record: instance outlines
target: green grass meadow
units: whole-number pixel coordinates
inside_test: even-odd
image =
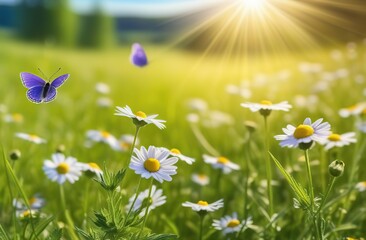
[[[49,180],[42,170],[44,160],[49,158],[61,144],[65,146],[64,155],[76,157],[80,162],[94,162],[112,172],[127,168],[125,179],[120,184],[122,204],[116,211],[123,211],[124,206],[135,192],[139,177],[127,165],[131,153],[115,151],[102,142],[89,148],[85,147],[86,131],[93,129],[107,131],[117,137],[123,134],[134,134],[135,127],[130,119],[113,115],[117,106],[130,106],[133,111],[142,111],[148,114],[159,114],[158,118],[166,120],[166,129],[160,130],[152,125],[144,126],[139,133],[140,146],[153,146],[179,149],[182,153],[197,160],[191,166],[179,160],[177,173],[171,182],[155,183],[167,197],[166,203],[150,212],[146,225],[153,233],[172,233],[185,240],[198,239],[199,231],[199,216],[192,210],[181,205],[184,201],[196,202],[204,200],[210,203],[224,198],[224,207],[206,216],[204,222],[203,239],[314,239],[312,223],[304,211],[293,207],[294,192],[272,160],[272,167],[274,212],[279,214],[271,229],[267,215],[268,207],[265,160],[267,156],[263,117],[257,112],[253,112],[240,106],[244,102],[259,102],[265,99],[275,103],[287,100],[293,107],[289,112],[273,111],[268,118],[269,130],[269,150],[302,186],[308,187],[305,163],[302,159],[304,152],[298,149],[281,148],[273,136],[280,134],[287,124],[300,125],[307,116],[314,120],[321,118],[330,123],[332,131],[337,133],[356,132],[357,143],[327,151],[317,143],[310,151],[315,197],[322,197],[331,179],[327,169],[330,162],[336,159],[342,160],[345,164],[344,174],[338,178],[330,192],[323,210],[325,239],[366,238],[366,192],[357,191],[354,187],[359,182],[366,181],[365,134],[357,130],[357,123],[363,120],[363,115],[341,118],[338,113],[341,109],[364,101],[366,92],[366,42],[356,41],[354,47],[342,43],[324,47],[320,46],[294,53],[290,52],[266,57],[226,55],[211,55],[183,50],[172,45],[144,45],[150,64],[143,68],[138,68],[129,63],[130,45],[101,51],[93,50],[60,48],[47,43],[43,44],[29,43],[17,40],[7,33],[0,33],[0,103],[3,109],[2,115],[18,113],[25,119],[20,123],[0,121],[1,148],[4,156],[0,162],[0,224],[10,239],[35,239],[30,226],[26,227],[26,235],[18,231],[24,228],[24,221],[14,218],[11,198],[22,198],[19,189],[10,176],[5,163],[9,162],[22,188],[28,197],[38,194],[46,200],[41,212],[47,215],[56,217],[48,225],[38,239],[47,239],[47,234],[60,227],[61,221],[67,229],[68,224],[60,207],[59,185]],[[75,184],[65,183],[66,205],[75,226],[86,231],[93,227],[94,212],[106,207],[108,198],[101,186],[83,175]],[[58,74],[70,73],[70,78],[59,88],[56,100],[47,104],[34,104],[26,99],[26,89],[20,81],[20,72],[30,72],[41,76],[38,67],[49,77],[60,67]],[[245,216],[252,216],[253,225],[238,236],[234,234],[225,236],[211,226],[213,219],[218,219],[237,211],[240,220]],[[202,154],[213,155],[207,147],[207,143],[219,154],[240,165],[241,169],[226,175],[203,161]],[[209,115],[190,109],[189,101],[196,98],[204,100],[208,106],[208,111],[226,112],[231,122],[220,124],[220,119],[205,119],[219,124],[215,127],[207,126],[204,119]],[[244,81],[252,95],[247,98],[227,92],[228,84],[240,86]],[[46,144],[35,144],[16,137],[17,132],[35,134],[47,140]],[[210,177],[210,183],[202,188],[191,180],[192,173],[204,173]],[[320,64],[323,68],[318,71],[301,72],[298,67],[305,63]],[[110,94],[103,95],[95,90],[95,85],[100,82],[110,85]],[[110,107],[97,106],[98,97],[107,96],[112,102]],[[245,211],[244,184],[245,178],[249,178],[247,205],[249,211]],[[15,161],[9,159],[9,153],[15,149],[21,150],[21,158]],[[191,113],[196,113],[201,117],[198,123],[187,122],[187,115]],[[258,126],[251,135],[244,121],[254,121]],[[142,179],[141,191],[148,188],[149,180]],[[65,229],[62,239],[73,239]],[[331,58],[335,50],[342,56],[337,59]],[[356,171],[351,175],[352,165]],[[325,81],[331,75],[334,79]],[[246,169],[249,158],[251,164]]]

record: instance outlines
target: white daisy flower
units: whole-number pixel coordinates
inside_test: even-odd
[[[366,121],[362,121],[362,122],[357,123],[357,126],[358,130],[362,132],[362,133],[366,133]]]
[[[359,192],[361,192],[366,191],[366,181],[362,181],[364,182],[358,182],[355,187]]]
[[[115,150],[125,152],[130,150],[132,146],[134,139],[134,135],[128,134],[123,134],[118,141],[118,143],[114,148]],[[135,146],[138,145],[139,145],[139,139],[137,138],[135,142]]]
[[[213,222],[212,226],[217,230],[222,230],[222,233],[225,235],[236,232],[238,232],[241,230],[244,225],[247,226],[252,224],[253,223],[250,217],[246,220],[242,221],[239,220],[236,212],[235,212],[231,215],[227,215],[218,220],[213,220]]]
[[[59,153],[56,153],[52,155],[52,161],[50,160],[45,160],[43,167],[44,172],[51,181],[55,181],[59,183],[59,184],[63,184],[66,180],[70,182],[71,183],[73,183],[78,180],[82,173],[83,167],[78,161],[77,163],[77,159],[73,157],[68,157],[66,158],[63,154]]]
[[[34,134],[20,133],[16,133],[15,135],[20,138],[37,144],[42,144],[47,142],[46,140]]]
[[[196,203],[189,202],[187,201],[182,204],[182,206],[192,208],[192,210],[198,212],[202,211],[207,212],[213,212],[223,207],[224,204],[223,199],[221,199],[211,204],[210,205],[207,201],[203,201],[201,200]]]
[[[240,168],[240,166],[232,162],[227,158],[222,156],[218,157],[215,157],[204,154],[203,157],[205,163],[211,164],[213,168],[218,169],[220,169],[226,174],[230,173],[233,170],[239,170]]]
[[[208,105],[206,101],[202,99],[198,98],[194,98],[189,100],[188,99],[187,105],[190,110],[200,112],[204,112],[208,110]]]
[[[279,103],[275,104],[267,100],[264,100],[259,103],[254,103],[248,102],[240,104],[241,106],[245,108],[249,108],[252,112],[256,112],[259,111],[261,115],[266,116],[268,116],[271,112],[272,110],[279,111],[289,111],[290,107],[291,109],[292,107],[287,101],[283,101]]]
[[[90,163],[80,163],[81,168],[82,166],[82,171],[84,171],[86,175],[90,177],[95,177],[95,175],[98,179],[102,174],[103,176],[103,172],[99,166],[99,165],[93,162],[88,162]]]
[[[153,185],[151,190],[151,194],[149,199],[149,189],[147,189],[143,192],[139,193],[134,204],[133,209],[135,211],[141,210],[141,212],[138,216],[143,217],[145,213],[147,204],[149,204],[149,207],[148,212],[149,212],[157,207],[162,205],[166,203],[166,196],[163,196],[163,192],[162,189],[157,189],[156,185]],[[128,209],[132,208],[131,207],[132,203],[136,196],[136,194],[129,199],[129,204],[125,207]]]
[[[111,99],[108,97],[99,97],[96,102],[98,107],[104,108],[108,108],[112,106],[113,102],[112,99]]]
[[[334,133],[330,134],[327,138],[321,140],[320,143],[323,145],[325,145],[325,149],[328,150],[335,147],[342,147],[348,145],[352,144],[350,143],[354,143],[358,140],[355,137],[355,132],[347,132],[349,133],[339,134]]]
[[[344,108],[340,109],[339,112],[338,112],[341,117],[346,118],[350,116],[360,115],[362,112],[366,110],[366,104],[365,102],[361,102],[354,105]]]
[[[129,167],[142,177],[147,179],[152,177],[161,183],[165,180],[166,181],[172,181],[171,175],[175,175],[177,167],[173,165],[178,161],[178,157],[169,157],[170,153],[169,151],[163,150],[150,145],[147,150],[143,145],[139,151],[136,147],[134,150],[135,155],[132,158]]]
[[[136,126],[140,127],[144,126],[148,124],[153,124],[159,128],[160,129],[164,129],[165,127],[164,122],[166,122],[165,120],[155,119],[158,115],[158,114],[151,115],[147,116],[144,112],[140,111],[136,112],[136,114],[133,113],[130,107],[126,105],[124,108],[116,106],[117,109],[115,115],[119,116],[123,116],[131,118]]]
[[[89,141],[106,143],[108,145],[112,148],[114,149],[119,143],[117,139],[110,133],[106,131],[100,130],[90,130],[86,132],[86,136]]]
[[[8,114],[4,115],[3,119],[5,122],[12,123],[22,123],[24,119],[22,114],[18,113],[14,113],[12,114]]]
[[[45,204],[45,199],[39,196],[40,195],[36,195],[27,200],[29,204],[31,209],[33,209],[33,210],[42,208]],[[16,210],[24,210],[28,209],[28,208],[25,203],[23,199],[13,199],[13,206],[14,206]]]
[[[200,120],[200,116],[198,114],[194,113],[189,113],[191,114],[187,114],[186,119],[189,123],[198,123]]]
[[[303,123],[296,127],[291,125],[287,125],[287,127],[282,129],[286,135],[276,135],[274,139],[281,141],[279,146],[283,147],[288,146],[286,147],[294,148],[299,146],[299,144],[311,144],[313,141],[318,142],[322,141],[327,138],[330,134],[330,124],[327,122],[322,122],[323,119],[319,119],[313,123],[312,123],[310,118],[306,118]]]
[[[18,219],[23,220],[33,218],[39,218],[40,216],[40,212],[36,209],[30,209],[32,210],[27,209],[23,209],[21,210],[17,210],[15,214]]]
[[[184,155],[181,153],[179,149],[175,148],[173,148],[169,150],[166,148],[162,148],[163,150],[168,151],[169,151],[171,156],[177,157],[178,159],[183,161],[190,165],[192,165],[193,162],[195,162],[195,159]]]
[[[192,178],[191,176],[192,181],[202,186],[204,186],[208,185],[210,180],[208,176],[204,174],[192,174]]]
[[[206,112],[203,116],[202,114],[202,123],[205,127],[210,128],[217,128],[224,125],[231,125],[234,123],[234,119],[233,118],[230,114],[220,111],[216,110]]]
[[[98,82],[97,84],[96,82],[95,88],[98,93],[105,94],[109,94],[110,92],[110,88],[108,84],[102,82]]]

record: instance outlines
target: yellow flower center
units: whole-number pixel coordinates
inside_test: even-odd
[[[349,111],[352,111],[358,108],[358,105],[352,105],[352,106],[345,108]]]
[[[177,154],[181,154],[181,153],[178,149],[174,148],[169,151],[172,153]]]
[[[202,174],[199,174],[198,177],[200,180],[206,180],[207,178],[207,176]]]
[[[104,138],[109,138],[111,135],[109,132],[105,131],[100,131],[101,136]]]
[[[160,168],[160,162],[156,159],[154,158],[151,158],[147,159],[144,163],[144,168],[150,172],[157,172]]]
[[[28,210],[27,210],[22,213],[22,214],[24,218],[25,218],[31,215],[31,212]]]
[[[272,102],[267,100],[262,100],[260,103],[264,105],[272,105]]]
[[[28,136],[30,137],[29,138],[32,140],[37,140],[40,138],[36,135],[32,134]]]
[[[294,133],[294,137],[297,139],[304,138],[311,136],[314,132],[314,130],[311,126],[307,125],[300,124],[296,129]]]
[[[130,143],[125,142],[121,142],[120,145],[122,149],[129,149],[131,145]]]
[[[17,113],[14,113],[16,114],[12,114],[14,115],[12,116],[15,122],[21,122],[23,120],[23,116],[21,114]]]
[[[70,167],[67,163],[63,162],[64,163],[61,163],[57,166],[56,171],[60,174],[65,174],[69,172]]]
[[[134,114],[137,116],[142,118],[146,118],[147,116],[144,112],[140,111],[138,111]]]
[[[101,170],[99,166],[95,163],[93,162],[91,162],[87,164],[93,169],[100,170]]]
[[[236,219],[233,219],[227,223],[227,227],[233,228],[239,225],[240,223],[240,221]]]
[[[28,201],[30,205],[31,205],[35,203],[37,199],[34,197],[33,197],[28,200]]]
[[[338,134],[332,134],[328,136],[328,140],[332,141],[336,141],[334,142],[339,141],[341,140],[341,136]]]
[[[222,157],[218,157],[217,162],[223,165],[227,164],[229,161],[227,158],[220,156]]]
[[[198,201],[198,203],[196,204],[203,206],[208,206],[209,205],[208,202],[204,201],[200,201],[202,200]]]

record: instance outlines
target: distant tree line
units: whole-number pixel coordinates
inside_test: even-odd
[[[98,1],[95,6],[94,11],[84,15],[76,15],[70,8],[68,0],[22,0],[17,7],[17,31],[20,37],[27,40],[40,41],[50,41],[54,44],[71,47],[75,46],[105,48],[113,45],[115,32],[114,19],[104,13],[101,9]]]

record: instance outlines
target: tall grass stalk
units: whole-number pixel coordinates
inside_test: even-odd
[[[272,183],[271,185],[272,179],[272,170],[269,152],[269,132],[268,121],[266,116],[264,116],[265,137],[266,161],[266,165],[267,185],[267,191],[269,203],[269,215],[270,219],[272,217],[274,212],[273,202],[273,198]]]
[[[145,210],[143,223],[139,233],[138,238],[138,240],[142,232],[145,227],[149,212],[149,208],[151,204],[151,201],[150,201],[153,183],[154,178],[151,178],[149,189],[148,195],[147,199],[148,199],[146,208]]]
[[[63,184],[59,184],[60,196],[61,202],[61,206],[64,213],[67,224],[68,224],[67,228],[68,234],[69,232],[69,237],[73,240],[77,240],[79,239],[74,230],[74,224],[67,208],[66,207],[65,195],[64,191]]]

